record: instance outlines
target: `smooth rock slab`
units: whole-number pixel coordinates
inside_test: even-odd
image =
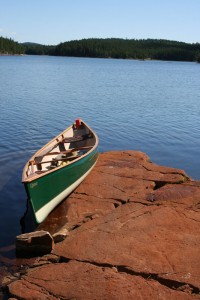
[[[159,299],[200,299],[200,182],[191,180],[184,171],[160,166],[152,163],[146,154],[134,151],[101,153],[97,165],[80,186],[57,208],[53,212],[39,228],[54,234],[65,228],[69,234],[66,238],[54,247],[54,261],[42,258],[19,279],[9,285],[9,290],[12,295],[22,299],[32,299],[32,294],[35,299]]]
[[[20,281],[16,281],[9,285],[9,291],[11,295],[13,294],[20,299],[76,299],[99,300],[118,299],[122,300],[135,299],[159,299],[163,300],[174,299],[180,300],[187,299],[194,299],[192,295],[184,293],[184,292],[171,289],[150,278],[145,280],[142,276],[133,276],[124,272],[120,272],[114,267],[104,267],[96,266],[92,264],[74,261],[70,261],[69,263],[66,263],[44,266],[29,271],[27,276],[23,276]]]

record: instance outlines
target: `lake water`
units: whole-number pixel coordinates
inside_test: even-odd
[[[85,120],[98,134],[100,141],[99,151],[122,150],[132,149],[146,152],[150,157],[152,161],[161,165],[184,169],[193,179],[200,179],[200,64],[195,63],[101,59],[36,56],[5,56],[0,58],[0,130],[1,134],[0,143],[0,256],[3,248],[14,243],[15,236],[21,233],[20,219],[25,212],[27,196],[21,181],[22,170],[25,163],[32,154],[44,144],[79,117]]]

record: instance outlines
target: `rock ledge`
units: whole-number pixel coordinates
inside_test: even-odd
[[[12,281],[8,286],[10,295],[18,299],[140,299],[200,299],[200,182],[191,180],[184,171],[166,167],[159,166],[151,162],[146,154],[134,151],[120,151],[101,154],[96,166],[86,179],[46,220],[38,229],[49,231],[51,235],[57,236],[59,242],[55,244],[52,254],[36,258],[34,262],[19,279]],[[63,239],[58,233],[61,229],[64,234]]]

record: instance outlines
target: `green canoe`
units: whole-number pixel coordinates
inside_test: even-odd
[[[23,171],[22,180],[25,186],[29,200],[30,200],[37,223],[41,223],[55,207],[73,191],[84,179],[93,168],[98,158],[98,138],[94,131],[82,120],[78,119],[76,122],[66,129],[35,153],[26,164]]]

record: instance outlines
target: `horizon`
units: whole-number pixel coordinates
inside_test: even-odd
[[[135,0],[127,0],[123,3],[118,0],[103,0],[97,3],[91,0],[69,2],[68,0],[60,0],[56,3],[48,0],[29,2],[21,0],[17,4],[15,0],[3,0],[1,5],[0,18],[0,36],[6,38],[10,38],[20,43],[24,43],[28,42],[45,45],[57,45],[61,43],[76,40],[95,38],[104,39],[111,38],[144,40],[148,39],[167,40],[192,44],[200,42],[199,30],[200,26],[200,20],[199,16],[200,4],[200,0],[187,0],[183,1],[179,0],[161,3],[156,0],[141,0],[139,3]]]

